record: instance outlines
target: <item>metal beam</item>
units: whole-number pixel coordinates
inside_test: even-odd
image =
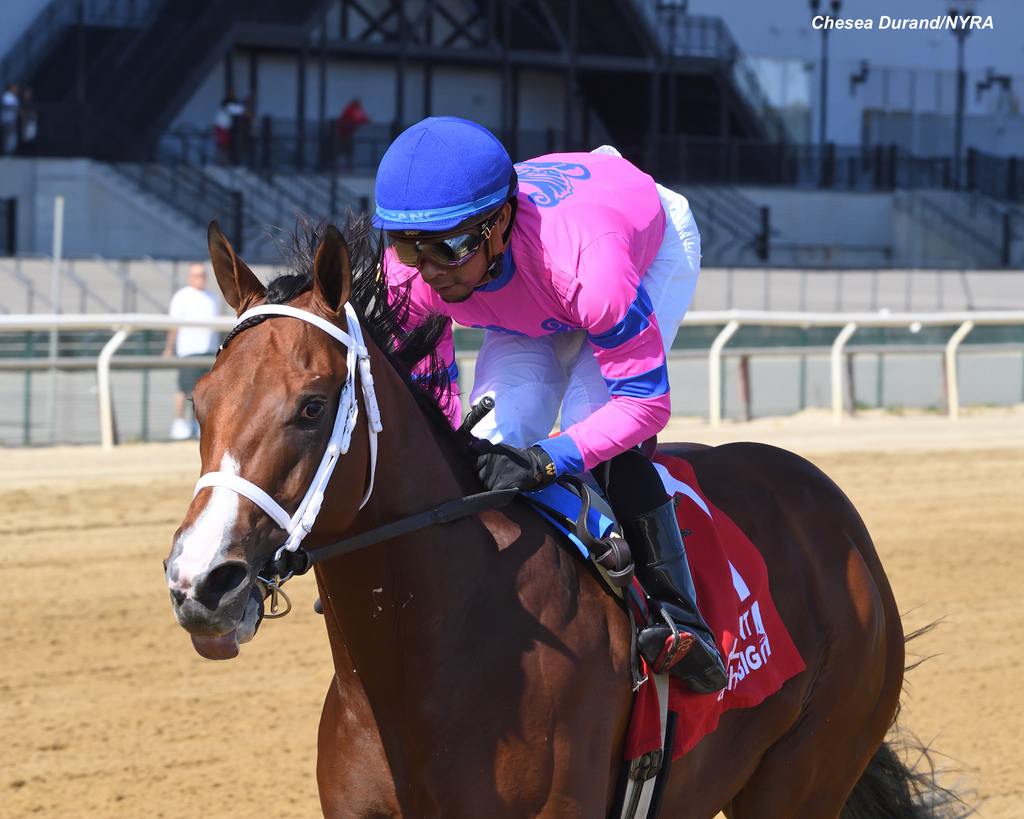
[[[501,50],[488,47],[446,48],[439,45],[425,45],[421,43],[408,43],[407,53],[410,60],[423,61],[430,60],[436,64],[496,66],[502,62]],[[275,28],[257,24],[239,24],[239,42],[242,47],[266,54],[295,55],[306,40],[298,32],[285,28]],[[656,68],[656,62],[651,57],[607,54],[581,53],[574,56],[578,71],[594,71],[645,74]],[[354,59],[376,59],[393,62],[397,53],[393,34],[390,40],[375,42],[358,39],[350,40],[333,39],[328,42],[327,51],[329,58],[341,61]],[[512,64],[523,67],[564,69],[569,60],[567,52],[536,49],[510,49],[508,58]],[[697,60],[684,73],[711,74],[713,69],[712,62]]]
[[[557,19],[545,0],[536,0],[537,15],[546,26],[552,35],[560,50],[564,52],[569,51],[569,43],[565,33],[560,27]]]
[[[408,63],[408,37],[406,36],[408,28],[408,21],[405,14],[405,0],[396,0],[395,5],[398,11],[398,60],[396,70],[395,97],[395,113],[394,117],[395,127],[394,137],[402,130],[405,120],[405,82]]]
[[[577,80],[576,73],[576,53],[578,42],[579,0],[569,0],[568,41],[568,58],[565,77],[565,93],[563,150],[572,150],[575,144],[574,123]]]
[[[367,41],[370,35],[379,31],[385,40],[389,35],[394,38],[394,32],[388,31],[384,24],[397,10],[397,3],[391,2],[381,15],[375,15],[364,8],[358,0],[347,0],[349,6],[361,17],[366,21],[367,26],[359,36],[359,41]]]
[[[298,54],[298,83],[296,99],[297,132],[296,155],[295,159],[299,169],[305,169],[305,133],[306,111],[306,75],[307,53],[304,47]]]
[[[441,43],[442,47],[449,47],[457,43],[460,37],[465,37],[466,41],[477,47],[483,47],[487,46],[486,39],[474,37],[471,28],[473,24],[482,19],[482,12],[477,8],[466,22],[460,22],[446,9],[439,4],[436,8],[436,13],[446,21],[453,29],[452,33]]]

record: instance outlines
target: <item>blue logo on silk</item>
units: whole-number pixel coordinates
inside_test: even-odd
[[[591,174],[587,167],[579,163],[559,162],[523,162],[515,165],[519,181],[537,189],[527,195],[539,207],[553,207],[573,193],[573,181],[590,179]]]
[[[478,329],[494,332],[515,335],[524,336],[525,333],[496,325],[487,325],[473,324],[472,327]]]
[[[554,318],[547,318],[540,325],[542,329],[552,333],[572,332],[573,330],[578,329],[564,323]]]

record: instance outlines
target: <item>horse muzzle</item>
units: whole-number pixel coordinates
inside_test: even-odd
[[[227,561],[195,579],[194,584],[182,584],[168,576],[168,582],[173,609],[178,623],[191,635],[194,648],[202,656],[208,659],[229,659],[237,656],[240,644],[252,639],[264,614],[264,590],[253,578],[247,565],[240,561]]]

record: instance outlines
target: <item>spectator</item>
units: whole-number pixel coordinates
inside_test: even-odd
[[[371,122],[359,98],[354,98],[344,108],[337,121],[337,134],[339,151],[342,161],[342,167],[351,170],[354,166],[353,156],[354,152],[354,135],[359,128]]]
[[[253,159],[253,135],[255,119],[255,98],[250,94],[243,99],[238,105],[238,113],[232,116],[232,143],[237,162],[251,166]]]
[[[217,157],[220,164],[237,164],[238,148],[236,134],[239,120],[244,117],[246,109],[244,105],[238,101],[233,91],[228,90],[214,119],[214,139],[217,152]]]
[[[227,102],[225,99],[215,115],[213,123],[213,132],[217,164],[227,164],[230,153],[231,133],[231,118],[226,108]]]
[[[10,83],[0,98],[0,154],[11,155],[16,151],[18,143],[18,125],[20,104],[17,84]]]
[[[38,131],[38,113],[34,104],[34,97],[32,89],[26,86],[22,91],[20,99],[19,124],[19,153],[26,155],[35,155],[35,142]]]
[[[176,292],[172,298],[169,309],[169,315],[176,318],[211,318],[218,314],[218,304],[206,290],[206,267],[200,263],[190,265],[187,285]],[[213,329],[204,327],[183,327],[171,329],[168,333],[163,356],[193,357],[209,355],[215,351],[217,344],[217,334]],[[178,391],[175,398],[175,417],[170,430],[171,440],[184,440],[198,433],[197,427],[186,419],[186,398],[190,397],[196,383],[206,371],[205,366],[181,367],[178,372]]]

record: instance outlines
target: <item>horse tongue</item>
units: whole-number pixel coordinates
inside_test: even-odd
[[[215,637],[195,636],[191,637],[193,645],[198,654],[207,659],[216,660],[224,660],[231,659],[237,656],[239,652],[236,629],[227,634]]]

